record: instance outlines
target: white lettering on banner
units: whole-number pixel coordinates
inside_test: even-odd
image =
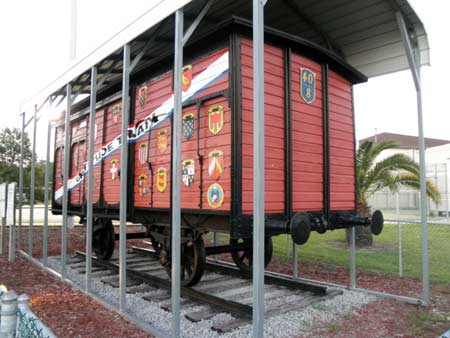
[[[193,79],[191,85],[187,91],[182,93],[182,101],[183,103],[196,96],[216,82],[229,71],[229,53],[227,51],[212,63],[202,72]],[[137,141],[151,130],[157,127],[172,115],[174,106],[174,93],[169,98],[143,120],[139,122],[135,125],[128,128],[128,143],[133,143]],[[112,141],[101,147],[103,148],[94,154],[93,165],[96,166],[121,147],[121,135],[117,135]],[[74,177],[68,179],[68,190],[70,191],[81,183],[88,172],[86,162],[83,169]],[[63,186],[54,192],[55,201],[61,198],[63,194]],[[153,118],[157,116],[157,122],[152,123]]]

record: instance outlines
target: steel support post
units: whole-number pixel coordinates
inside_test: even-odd
[[[43,243],[43,262],[44,266],[47,266],[48,250],[48,219],[49,197],[49,192],[50,160],[50,149],[51,139],[52,125],[52,121],[48,121],[47,132],[47,138],[46,159],[45,172],[44,195],[44,208]],[[52,105],[53,103],[51,99],[49,101],[49,108],[52,109]]]
[[[449,208],[450,210],[450,201],[449,190],[448,183],[449,185],[448,178],[448,163],[446,163],[445,166],[445,186],[446,210],[446,220],[448,224],[450,221]]]
[[[350,252],[350,287],[352,288],[356,288],[356,258],[355,237],[355,227],[351,227],[350,238],[351,245]]]
[[[67,104],[65,117],[64,140],[64,152],[63,175],[63,191],[62,210],[63,222],[61,232],[61,274],[64,279],[66,276],[66,267],[67,245],[67,231],[68,213],[69,193],[68,188],[69,172],[70,158],[69,160],[71,144],[71,135],[70,120],[72,97],[72,85],[69,83],[66,88],[66,94]]]
[[[32,152],[31,164],[30,183],[30,200],[29,204],[30,211],[29,220],[28,243],[28,254],[33,258],[33,235],[34,215],[35,193],[35,177],[36,155],[36,145],[37,123],[37,114],[38,110],[36,104],[34,108],[33,123],[33,129]]]
[[[126,44],[123,48],[123,62],[122,85],[122,109],[121,134],[120,181],[120,216],[119,214],[120,224],[119,253],[119,296],[120,300],[119,305],[120,311],[125,312],[126,310],[126,233],[127,211],[128,167],[128,134],[129,112],[129,77],[130,55],[130,45]]]
[[[261,0],[253,0],[253,107],[253,176],[253,250],[254,254],[253,259],[253,338],[259,338],[264,337],[264,251],[265,199],[264,195],[265,191],[265,154],[264,149],[265,145],[264,132],[265,121],[264,110],[264,7],[265,1]]]
[[[11,207],[13,211],[12,214],[12,220],[10,220],[10,222],[9,227],[10,225],[9,234],[9,250],[8,261],[10,262],[14,262],[15,258],[15,254],[16,246],[15,242],[16,240],[16,184],[15,182],[8,184],[8,194],[9,198],[8,199],[12,202],[9,207]],[[12,189],[9,188],[12,187]]]
[[[425,306],[429,305],[429,268],[428,245],[427,210],[426,179],[425,143],[424,140],[423,114],[422,107],[422,92],[420,74],[419,70],[420,62],[417,65],[416,63],[408,32],[403,18],[401,13],[397,11],[396,15],[397,21],[401,35],[409,65],[412,75],[416,90],[419,143],[419,155],[420,177],[420,194],[421,216],[422,238],[422,299]]]
[[[172,260],[171,264],[172,268],[171,274],[172,284],[172,338],[178,338],[180,335],[180,288],[181,282],[180,278],[181,252],[181,165],[181,144],[182,122],[181,118],[182,110],[182,76],[183,54],[183,40],[184,14],[183,9],[178,9],[175,15],[174,69],[174,103],[173,126],[172,170],[172,222],[171,226],[172,230],[172,243],[171,247],[172,255]]]
[[[399,192],[397,192],[396,195],[396,212],[397,216],[398,236],[398,261],[399,273],[399,277],[403,277],[403,268],[402,247],[402,225],[400,221],[400,205]]]
[[[95,143],[94,145],[95,129],[95,112],[97,88],[97,67],[93,66],[91,69],[91,80],[90,103],[89,128],[88,143],[89,141],[88,150],[88,164],[87,168],[88,172],[88,187],[86,211],[86,264],[85,285],[85,289],[88,294],[91,290],[92,255],[92,247],[93,225],[93,199],[94,183],[93,160]]]
[[[18,207],[19,211],[18,218],[18,224],[17,245],[17,249],[21,251],[22,239],[22,218],[23,196],[23,185],[24,181],[23,176],[23,166],[24,144],[25,122],[25,112],[23,112],[22,115],[21,137],[20,144],[20,148],[19,171],[19,192]]]

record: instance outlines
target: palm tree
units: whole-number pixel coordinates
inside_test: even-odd
[[[420,188],[420,169],[418,164],[412,159],[406,155],[399,153],[394,154],[378,162],[375,161],[382,151],[389,149],[399,149],[398,144],[392,141],[386,141],[378,143],[373,143],[369,141],[365,141],[360,146],[356,155],[356,177],[357,183],[356,187],[357,193],[358,211],[363,216],[367,216],[371,213],[368,204],[368,200],[374,193],[386,189],[396,193],[400,187],[408,187],[419,190]],[[359,246],[366,246],[372,244],[372,237],[368,228],[358,227],[356,230],[356,241]],[[427,194],[430,199],[437,204],[440,202],[440,194],[437,188],[431,181],[427,180]]]

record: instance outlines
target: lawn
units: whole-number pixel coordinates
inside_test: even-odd
[[[357,269],[361,270],[394,274],[398,274],[399,270],[398,265],[398,224],[385,224],[382,234],[374,238],[374,244],[371,248],[357,249],[356,256]],[[345,230],[329,231],[322,235],[314,232],[307,243],[303,246],[298,247],[299,261],[316,262],[341,266],[348,266],[350,253],[345,241]],[[429,242],[429,257],[430,277],[432,281],[449,283],[450,279],[450,226],[438,225],[429,225],[428,232]],[[422,273],[421,242],[421,226],[417,224],[402,224],[403,275],[420,278]],[[292,255],[292,250],[288,250],[287,236],[279,236],[274,238],[274,251],[276,255],[289,260]]]

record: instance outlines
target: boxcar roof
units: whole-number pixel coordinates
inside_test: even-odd
[[[267,0],[265,14],[265,25],[321,46],[325,52],[337,60],[342,59],[361,73],[371,77],[407,69],[408,65],[395,15],[399,11],[403,16],[413,42],[419,52],[421,65],[429,65],[429,48],[426,32],[420,19],[406,0]],[[141,67],[159,55],[165,55],[173,49],[174,26],[174,12],[184,6],[186,27],[194,20],[207,0],[160,0],[133,22],[86,56],[79,58],[59,77],[31,99],[23,103],[28,109],[35,104],[39,105],[51,95],[64,95],[64,87],[68,82],[72,82],[74,92],[89,93],[89,69],[94,65],[98,66],[100,76],[107,74],[106,84],[120,80],[122,65],[121,59],[122,55],[121,46],[126,43],[130,43],[133,59],[148,43]],[[252,13],[252,0],[215,0],[192,37],[194,39],[205,34],[227,17],[237,16],[251,21]]]

